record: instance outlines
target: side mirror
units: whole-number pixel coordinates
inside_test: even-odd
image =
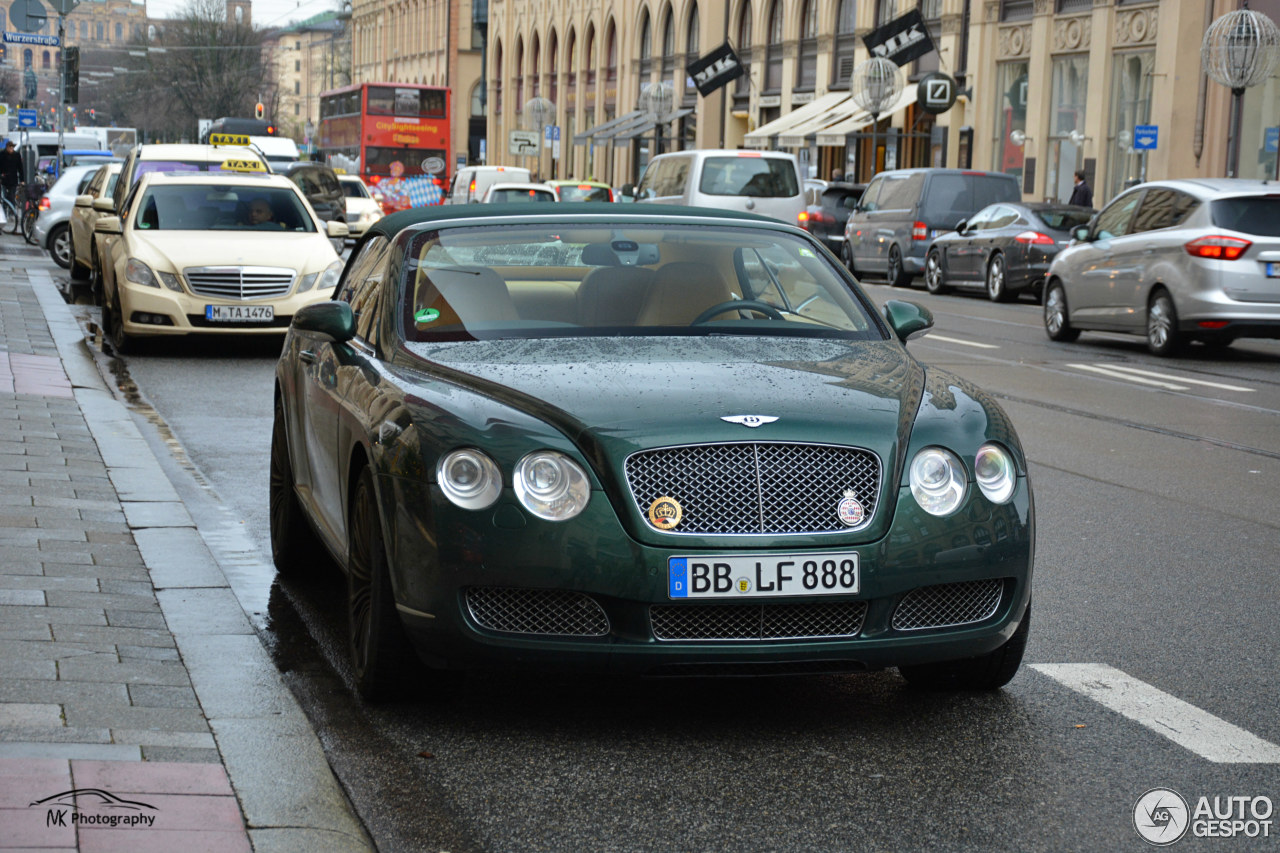
[[[956,225],[954,230],[957,232],[962,233],[964,232],[968,224],[966,219],[961,219]]]
[[[84,194],[75,196],[74,206],[78,208],[90,208],[94,200],[93,196],[89,194]]]
[[[629,183],[622,185],[621,191],[622,195],[634,199],[636,196],[636,185]]]
[[[335,342],[340,343],[350,340],[356,335],[355,319],[349,303],[342,301],[327,301],[308,305],[300,309],[294,314],[291,324],[295,329],[325,336]]]
[[[934,324],[933,316],[928,309],[915,303],[890,299],[884,305],[883,309],[886,320],[901,342],[905,343],[909,340],[921,337],[929,332]]]
[[[121,220],[118,216],[111,215],[101,217],[95,221],[93,229],[95,233],[110,234],[122,234]]]
[[[1090,234],[1089,225],[1077,226],[1073,231],[1072,236],[1079,241],[1088,241]]]
[[[328,237],[332,238],[345,237],[349,235],[349,228],[346,223],[337,221],[329,221],[326,225],[326,232]]]
[[[105,196],[92,199],[91,206],[96,211],[106,213],[114,213],[114,198]]]

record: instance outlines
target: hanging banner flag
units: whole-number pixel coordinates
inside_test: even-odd
[[[745,70],[730,44],[726,41],[723,45],[686,66],[686,71],[701,95],[706,96],[745,74]]]
[[[864,36],[863,41],[868,50],[873,57],[883,57],[891,60],[900,67],[934,50],[935,48],[918,7]]]

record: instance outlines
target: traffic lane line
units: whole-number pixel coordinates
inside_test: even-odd
[[[1030,668],[1130,719],[1207,760],[1217,763],[1280,764],[1280,747],[1108,665],[1095,663],[1072,664],[1032,664]]]
[[[1188,386],[1130,375],[1118,372],[1102,366],[1076,363],[1067,363],[1067,367],[1099,374],[1115,380],[1130,382],[1177,391],[1185,391],[1190,390]]]
[[[927,336],[927,340],[931,340],[984,349],[1000,349],[1000,346],[996,345],[982,343],[955,338],[948,337],[931,333]]]
[[[1255,393],[1256,389],[1224,383],[1195,379],[1110,363],[1104,364],[1067,363],[1067,367],[1099,374],[1115,379],[1164,388],[1169,390],[1188,391],[1191,385],[1196,385],[1221,390],[1246,393]]]
[[[1118,364],[1108,365],[1111,369],[1143,376],[1167,379],[1179,382],[1238,392],[1254,393],[1256,389],[1217,382],[1193,379],[1179,376],[1175,376]]]

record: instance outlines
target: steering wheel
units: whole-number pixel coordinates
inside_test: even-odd
[[[731,300],[716,304],[703,311],[691,321],[690,325],[696,325],[701,324],[720,314],[735,310],[748,310],[763,314],[771,319],[785,321],[783,314],[774,307],[764,302],[756,300]]]

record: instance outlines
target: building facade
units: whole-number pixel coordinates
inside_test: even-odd
[[[304,152],[309,150],[320,118],[320,93],[351,83],[351,39],[347,20],[335,12],[328,12],[272,32],[263,44],[275,67],[277,94],[273,118],[286,136],[293,138]]]

